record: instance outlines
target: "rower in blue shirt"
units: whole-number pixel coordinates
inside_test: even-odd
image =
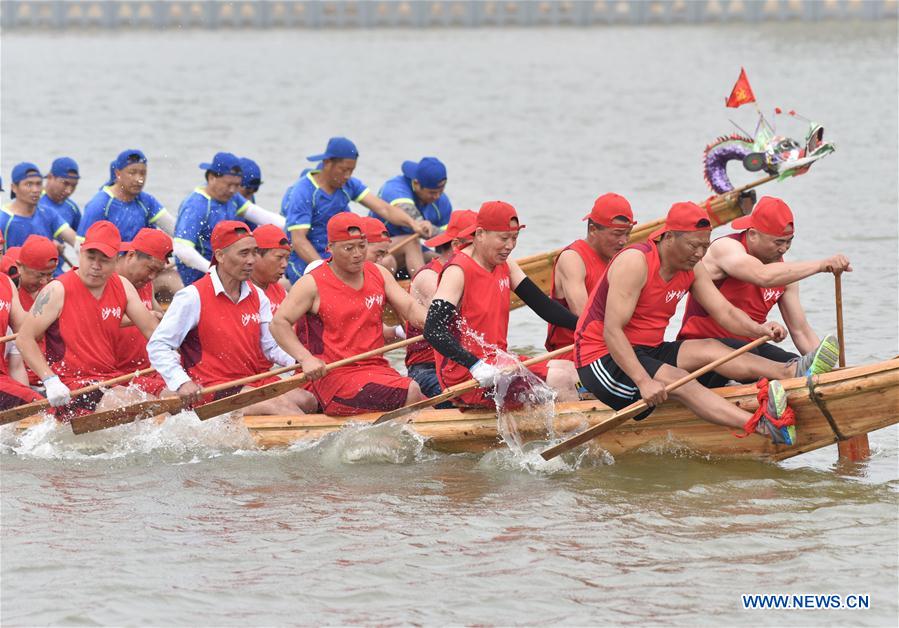
[[[401,166],[402,174],[392,178],[385,182],[378,195],[391,205],[399,208],[416,220],[424,219],[430,222],[437,231],[443,231],[448,223],[452,209],[451,201],[444,192],[447,180],[446,166],[436,157],[425,157],[418,162],[406,161]],[[406,268],[412,274],[425,263],[420,242],[416,239],[393,253],[399,265]],[[392,243],[405,239],[413,232],[409,228],[387,224]]]
[[[212,255],[210,240],[213,228],[222,220],[248,219],[257,224],[275,224],[283,229],[284,221],[282,216],[263,209],[245,198],[238,192],[242,183],[242,171],[240,159],[232,153],[218,152],[209,163],[202,163],[198,166],[205,171],[206,185],[197,187],[181,204],[175,228],[174,249],[178,271],[185,286],[191,284],[208,272]]]
[[[327,241],[326,224],[332,216],[349,210],[349,202],[360,203],[382,219],[395,225],[404,227],[428,237],[431,232],[431,224],[425,220],[415,220],[399,208],[390,205],[374,194],[358,179],[353,176],[359,154],[353,142],[343,137],[331,137],[323,153],[307,157],[310,162],[321,162],[320,167],[303,172],[298,180],[288,191],[282,204],[292,249],[286,275],[292,284],[301,277],[307,264],[326,255]]]
[[[143,152],[137,149],[128,149],[120,153],[110,165],[110,178],[86,205],[78,229],[79,238],[83,240],[85,233],[96,222],[102,220],[110,221],[118,228],[123,242],[130,242],[142,228],[160,228],[171,236],[174,230],[174,219],[157,199],[143,190],[147,178],[148,164],[147,159]]]
[[[73,229],[77,231],[81,216],[81,210],[71,198],[77,187],[80,179],[78,163],[73,159],[68,157],[60,157],[53,161],[50,170],[45,180],[43,193],[37,205],[54,211]]]
[[[11,202],[3,206],[0,212],[0,232],[2,232],[6,247],[22,246],[29,235],[37,234],[59,242],[66,242],[74,247],[76,242],[76,233],[56,212],[39,206],[42,189],[43,178],[38,167],[31,162],[21,162],[12,169]],[[57,267],[56,275],[61,274],[61,267]]]

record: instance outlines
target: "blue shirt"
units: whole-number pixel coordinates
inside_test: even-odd
[[[207,261],[212,259],[212,251],[210,242],[212,230],[221,220],[236,220],[245,213],[250,204],[242,195],[236,194],[224,203],[211,198],[201,187],[197,187],[181,204],[177,218],[174,234],[174,239],[193,246]],[[186,287],[202,277],[204,273],[183,264],[180,260],[176,259],[176,267]]]
[[[306,237],[320,255],[324,257],[327,244],[326,226],[331,217],[342,212],[349,211],[349,205],[351,201],[359,202],[369,193],[369,189],[357,178],[351,177],[344,186],[331,195],[325,192],[315,181],[313,175],[320,170],[312,170],[307,172],[289,189],[286,202],[282,202],[282,210],[285,214],[288,237],[291,238],[293,231],[300,229],[308,229]],[[307,264],[292,250],[289,262],[287,276],[294,283],[302,274]]]
[[[167,211],[153,196],[145,192],[141,192],[130,202],[121,201],[114,196],[110,186],[104,186],[85,206],[82,218],[77,229],[78,236],[83,239],[87,230],[96,222],[100,220],[107,220],[115,224],[119,231],[123,242],[131,242],[141,228],[151,227]]]
[[[36,207],[33,215],[29,217],[14,214],[9,205],[4,206],[0,212],[0,229],[5,240],[5,247],[22,246],[29,235],[34,234],[43,236],[52,240],[58,238],[59,234],[70,226],[54,211],[43,207],[39,203]],[[58,276],[62,271],[63,260],[61,255],[54,276]]]
[[[66,199],[59,204],[54,201],[43,191],[37,206],[55,211],[71,228],[77,230],[81,217],[81,211],[77,204],[69,198]]]
[[[411,180],[403,175],[398,175],[384,183],[378,196],[388,203],[395,206],[402,205],[414,205],[419,211],[424,219],[430,222],[438,231],[443,231],[448,223],[452,209],[451,200],[443,193],[435,202],[424,205],[414,194]],[[392,236],[412,233],[411,229],[394,225],[386,222],[388,233]],[[370,215],[384,220],[371,211]]]

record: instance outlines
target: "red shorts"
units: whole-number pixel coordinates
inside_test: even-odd
[[[452,401],[454,405],[462,407],[487,407],[492,408],[496,407],[494,389],[477,388],[472,391],[455,397]],[[524,405],[519,399],[520,394],[529,390],[530,386],[525,378],[517,377],[512,380],[505,393],[503,407],[507,409],[516,409]],[[539,378],[545,381],[547,369],[545,361],[528,367],[528,370]],[[445,381],[441,377],[441,383],[444,389],[467,380],[455,381]],[[530,358],[518,355],[518,359],[522,362]]]
[[[0,376],[0,410],[5,410],[43,399],[43,397],[29,387],[4,374]]]
[[[139,376],[122,385],[133,386],[152,396],[157,397],[166,387],[165,383],[161,376],[157,373],[151,373],[151,374]]]
[[[373,411],[386,411],[400,408],[405,404],[412,379],[401,375],[388,365],[369,365],[350,365],[333,370],[323,378],[312,382],[312,390],[325,414],[336,416],[348,416]]]

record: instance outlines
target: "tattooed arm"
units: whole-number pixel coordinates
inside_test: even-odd
[[[46,330],[59,318],[65,298],[65,292],[62,284],[57,281],[52,281],[40,291],[29,313],[26,314],[19,330],[16,344],[26,363],[38,376],[43,381],[54,374],[37,343],[43,336]]]
[[[26,313],[22,308],[17,288],[9,277],[2,278],[10,283],[12,297],[10,307],[10,311],[9,320],[10,326],[14,332],[18,332],[24,320]]]

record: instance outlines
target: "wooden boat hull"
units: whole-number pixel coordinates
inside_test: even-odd
[[[842,369],[813,378],[814,395],[822,406],[813,401],[805,378],[796,378],[783,382],[797,416],[797,443],[791,447],[773,445],[767,438],[756,435],[737,439],[729,429],[707,423],[676,402],[666,402],[646,419],[639,422],[631,421],[595,440],[594,444],[616,456],[636,451],[676,449],[724,458],[747,458],[772,461],[785,459],[835,443],[839,440],[870,432],[899,422],[899,358],[875,364]],[[410,426],[425,438],[432,449],[448,453],[483,452],[501,445],[495,412],[486,411],[426,410],[413,417]],[[266,448],[287,446],[299,441],[314,440],[340,429],[348,422],[371,422],[379,414],[366,414],[349,420],[321,415],[279,416],[247,416],[242,419],[259,446]],[[558,404],[553,422],[555,435],[578,432],[611,415],[612,411],[598,401]],[[756,409],[756,389],[752,384],[717,389],[718,394],[750,412]],[[518,416],[515,424],[523,441],[544,440],[548,437],[545,422]],[[823,414],[822,407],[831,415],[833,423]]]

